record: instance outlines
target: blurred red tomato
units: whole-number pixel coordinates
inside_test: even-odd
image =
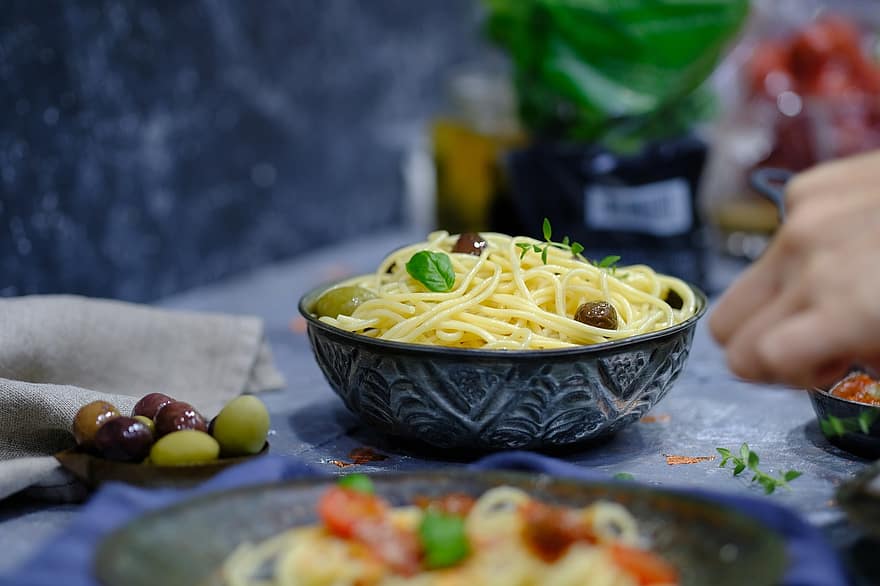
[[[795,89],[794,81],[788,68],[789,55],[787,46],[781,42],[773,41],[767,41],[756,46],[746,66],[746,74],[749,92],[753,96],[763,96],[775,99],[778,94]]]

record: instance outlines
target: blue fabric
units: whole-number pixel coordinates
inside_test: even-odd
[[[98,586],[91,572],[92,554],[103,537],[113,530],[146,511],[162,507],[176,501],[216,490],[324,474],[295,459],[281,456],[266,456],[225,471],[196,488],[188,490],[144,490],[120,484],[110,484],[100,490],[85,506],[69,527],[14,573],[0,580],[0,584],[23,586]],[[736,508],[773,528],[785,538],[791,562],[783,586],[847,586],[848,582],[837,558],[818,530],[787,509],[774,504],[769,499],[745,497],[688,489],[680,492],[709,499]],[[606,476],[586,468],[531,453],[510,452],[492,455],[468,466],[476,470],[493,469],[520,470],[584,480],[608,480]]]

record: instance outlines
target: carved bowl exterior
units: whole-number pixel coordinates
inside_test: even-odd
[[[330,284],[303,295],[298,308],[307,321],[308,336],[317,362],[333,390],[340,396],[348,408],[374,429],[397,436],[411,438],[439,447],[481,450],[522,449],[544,449],[581,443],[613,433],[643,417],[668,392],[685,365],[698,319],[706,312],[706,296],[695,288],[699,306],[696,314],[683,323],[661,331],[612,342],[557,350],[521,351],[458,349],[386,341],[346,332],[318,320],[310,309]]]

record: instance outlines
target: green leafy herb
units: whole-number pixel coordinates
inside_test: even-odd
[[[424,559],[426,566],[431,569],[449,567],[464,559],[470,553],[470,547],[465,530],[465,523],[462,517],[430,510],[426,511],[419,528],[419,536],[425,554]]]
[[[617,264],[621,258],[619,255],[609,255],[598,261],[590,261],[593,265],[599,268],[604,268],[609,269],[612,275],[616,275]]]
[[[603,144],[622,150],[635,150],[649,140],[680,135],[692,129],[695,123],[713,113],[713,100],[701,88],[748,15],[748,0],[727,0],[723,2],[647,2],[598,0],[483,0],[487,8],[486,32],[490,40],[505,50],[511,60],[520,118],[532,135]]]
[[[610,255],[605,257],[596,263],[595,263],[597,267],[602,268],[608,268],[615,267],[617,263],[621,258],[620,256],[616,255]]]
[[[733,475],[737,476],[748,468],[753,474],[752,481],[761,485],[764,489],[766,494],[771,494],[779,487],[788,487],[788,483],[802,475],[801,471],[791,470],[784,472],[781,478],[774,477],[759,469],[760,458],[757,453],[751,450],[747,444],[743,442],[738,456],[733,454],[728,448],[716,448],[722,459],[719,467],[725,467],[729,461],[733,464]]]
[[[441,252],[423,251],[414,254],[406,264],[407,273],[421,283],[428,289],[435,292],[446,292],[452,289],[455,283],[455,275],[450,258],[447,254]]]
[[[568,236],[565,236],[561,242],[552,242],[552,228],[548,218],[544,218],[542,227],[542,231],[545,241],[544,243],[537,244],[517,242],[516,245],[521,251],[520,259],[524,258],[530,251],[540,254],[543,263],[547,265],[547,259],[548,249],[551,247],[563,250],[569,250],[573,256],[578,256],[584,249],[583,245],[577,242],[571,242]]]
[[[357,473],[355,474],[351,474],[341,477],[338,481],[338,485],[343,488],[372,495],[375,491],[372,480],[367,475]]]
[[[621,481],[633,481],[635,477],[631,474],[626,472],[620,472],[613,475],[613,479]]]
[[[820,426],[824,435],[829,436],[842,436],[848,433],[860,433],[869,434],[873,425],[880,417],[880,411],[872,411],[864,410],[857,417],[839,418],[833,415],[829,415],[819,420]]]

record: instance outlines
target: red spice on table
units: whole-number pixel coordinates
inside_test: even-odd
[[[353,462],[353,463],[358,465],[387,460],[388,456],[377,452],[372,448],[365,446],[351,450],[348,456]]]
[[[353,449],[349,452],[348,457],[352,462],[339,459],[331,459],[324,462],[332,464],[340,468],[344,468],[357,465],[367,464],[373,462],[388,460],[388,456],[377,452],[372,448],[364,446]]]
[[[641,418],[640,421],[642,423],[666,423],[671,420],[671,416],[667,414],[661,414],[659,415],[647,415]]]
[[[694,457],[678,455],[672,455],[664,454],[667,465],[674,465],[693,464],[708,461],[713,461],[717,456],[700,456]]]
[[[334,465],[340,468],[345,468],[350,466],[354,466],[355,464],[348,462],[340,460],[333,459],[326,462]]]

